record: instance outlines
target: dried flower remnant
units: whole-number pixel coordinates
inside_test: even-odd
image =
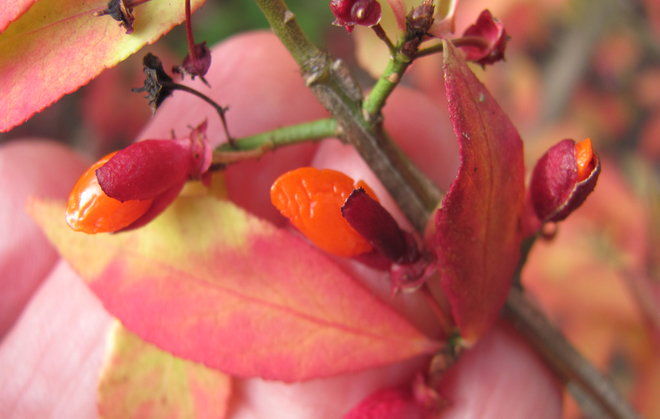
[[[135,19],[133,13],[133,8],[143,3],[145,3],[150,0],[110,0],[107,5],[106,9],[103,10],[94,14],[96,16],[102,16],[109,15],[115,20],[119,22],[121,27],[125,28],[127,34],[131,34],[134,30],[133,26]]]
[[[187,74],[193,79],[197,76],[208,86],[208,83],[204,77],[211,65],[211,53],[205,42],[195,44],[192,28],[192,16],[190,0],[185,0],[186,28],[186,34],[189,52],[184,59],[182,65],[173,67],[172,71],[183,76]]]
[[[412,9],[410,13],[406,17],[406,36],[411,39],[425,36],[433,24],[434,18],[435,7],[432,0],[427,0],[420,5]]]
[[[172,72],[176,74],[180,74],[181,76],[188,75],[193,79],[198,75],[206,85],[207,83],[204,77],[211,65],[211,53],[205,42],[194,44],[194,45],[190,53],[185,56],[183,63],[179,66],[172,67]]]
[[[412,9],[406,17],[406,28],[405,41],[401,49],[404,54],[409,57],[413,57],[424,39],[427,35],[434,21],[434,15],[435,7],[432,1],[426,0],[420,5]]]
[[[463,38],[480,38],[481,42],[461,45],[460,48],[465,54],[466,61],[472,61],[484,66],[495,63],[504,59],[505,48],[509,38],[502,23],[493,17],[489,10],[484,10],[478,18],[476,23],[467,28],[463,34]]]
[[[533,172],[530,184],[530,198],[537,216],[542,222],[555,222],[563,220],[583,203],[586,198],[594,189],[600,172],[600,162],[597,155],[593,152],[590,138],[576,144],[573,140],[565,139],[548,150],[538,161]]]
[[[159,58],[149,52],[143,59],[143,68],[146,76],[143,87],[132,89],[133,92],[148,92],[145,97],[148,101],[153,114],[167,97],[171,95],[174,90],[184,91],[194,95],[211,105],[217,112],[221,120],[226,137],[229,143],[233,145],[233,137],[230,135],[225,115],[228,108],[220,106],[213,99],[190,87],[183,84],[175,83],[171,77],[166,73]]]
[[[333,24],[344,27],[348,32],[352,32],[355,25],[367,26],[370,27],[379,23],[381,18],[381,7],[377,0],[330,0],[330,6],[331,10],[336,19]]]
[[[142,88],[131,89],[134,92],[144,92],[148,93],[145,97],[148,101],[152,111],[155,112],[165,99],[171,95],[174,89],[172,85],[174,80],[167,74],[163,68],[162,63],[158,57],[148,52],[143,59],[143,70],[146,77]]]

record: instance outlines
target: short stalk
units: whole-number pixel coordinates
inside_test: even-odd
[[[179,90],[187,92],[192,94],[203,100],[212,106],[216,110],[220,117],[227,140],[230,145],[234,146],[234,140],[229,133],[228,127],[226,119],[225,114],[228,109],[227,107],[223,107],[218,104],[212,99],[200,92],[188,86],[181,84],[173,82],[169,82],[163,85],[173,90]]]
[[[226,165],[249,159],[257,158],[272,150],[309,141],[315,141],[338,136],[336,120],[331,118],[327,118],[310,122],[288,126],[246,137],[234,139],[233,144],[222,144],[215,149],[213,155],[213,164],[218,165]]]
[[[365,99],[362,107],[364,114],[368,120],[372,121],[377,120],[389,96],[399,83],[408,66],[410,65],[411,60],[403,54],[399,52],[394,55],[388,63],[383,73]]]
[[[396,48],[389,38],[384,30],[380,24],[376,24],[376,25],[371,26],[371,28],[379,39],[381,39],[386,45],[392,57],[395,56],[396,52]]]
[[[452,39],[451,41],[454,45],[458,47],[465,46],[473,46],[483,48],[488,48],[488,44],[487,40],[482,37],[467,36],[469,37],[463,37]],[[441,43],[425,48],[419,50],[414,56],[415,59],[418,58],[434,54],[443,52],[443,47]]]
[[[191,22],[192,17],[190,0],[185,0],[185,7],[186,25],[185,23],[187,41],[190,58],[194,60],[198,58],[196,54],[194,38],[192,30],[192,20]]]

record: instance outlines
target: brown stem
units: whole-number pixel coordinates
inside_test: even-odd
[[[392,195],[412,224],[420,231],[424,231],[427,220],[434,210],[440,195],[430,182],[422,176],[387,138],[382,131],[380,123],[371,124],[363,117],[360,103],[362,99],[360,92],[352,88],[355,84],[345,68],[332,60],[309,41],[301,31],[292,14],[282,0],[255,0],[269,22],[274,32],[289,51],[300,67],[307,83],[320,101],[336,119],[349,143],[353,145]],[[513,289],[507,300],[504,312],[507,317],[557,372],[581,388],[590,401],[602,407],[604,411],[621,418],[636,418],[637,414],[604,377],[573,349],[563,336],[539,311],[535,309],[519,290]]]
[[[301,69],[306,83],[319,100],[333,115],[341,127],[344,137],[358,152],[378,177],[408,218],[420,232],[426,228],[426,220],[441,198],[439,191],[409,160],[383,132],[378,121],[367,121],[362,114],[361,106],[362,94],[347,70],[340,61],[332,59],[308,40],[296,22],[293,14],[281,0],[255,0],[269,22],[273,31],[289,51]]]
[[[422,295],[429,305],[445,336],[450,336],[452,332],[455,327],[453,322],[448,313],[440,306],[438,302],[432,294],[426,283],[419,290],[420,294]]]
[[[190,57],[193,60],[197,60],[197,56],[196,54],[195,47],[194,38],[192,30],[191,11],[191,7],[190,0],[185,0],[185,5],[186,25],[185,23],[187,41]]]
[[[580,355],[557,329],[550,323],[545,315],[527,299],[520,290],[512,289],[509,295],[503,312],[505,316],[527,340],[543,357],[553,370],[569,383],[569,389],[577,387],[581,397],[589,399],[590,403],[595,403],[600,409],[613,418],[632,419],[639,417],[632,407],[618,392],[609,380],[598,372],[589,362]]]
[[[200,92],[196,90],[185,85],[173,82],[170,82],[165,85],[173,90],[179,90],[187,92],[192,94],[198,97],[214,107],[220,117],[227,140],[234,147],[234,140],[229,133],[228,126],[226,119],[225,114],[228,109],[227,107],[223,107],[218,104],[212,99]]]
[[[483,48],[488,48],[489,45],[487,40],[482,37],[470,36],[452,39],[451,41],[454,45],[458,47],[463,46],[473,46]],[[443,51],[442,43],[441,43],[419,50],[414,56],[414,58],[418,58],[441,52]]]

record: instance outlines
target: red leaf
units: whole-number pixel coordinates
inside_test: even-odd
[[[107,1],[103,0],[84,2],[77,0],[40,0],[11,25],[0,36],[0,90],[3,94],[3,99],[0,103],[0,131],[7,131],[54,102],[62,96],[75,90],[108,68],[123,60],[147,44],[152,43],[185,19],[183,7],[174,7],[168,2],[151,1],[135,8],[135,31],[129,35],[109,16],[94,17],[94,12],[105,9]],[[203,5],[203,0],[195,0],[192,5],[195,9]]]
[[[380,390],[370,395],[359,404],[350,410],[342,419],[421,419],[425,417],[423,406],[416,401],[410,389],[405,387],[400,387],[396,388],[389,388]]]
[[[126,233],[94,236],[76,233],[67,228],[62,219],[63,208],[55,204],[35,203],[31,211],[63,256],[89,284],[110,312],[121,320],[127,328],[145,340],[180,357],[192,360],[234,375],[293,381],[334,375],[392,363],[437,350],[438,344],[428,339],[391,308],[373,296],[323,254],[300,239],[239,209],[231,203],[208,197],[181,197],[156,219],[144,228]]]
[[[8,25],[12,22],[17,19],[29,9],[37,0],[10,0],[4,1],[0,9],[0,33],[5,30]]]
[[[477,338],[492,324],[507,295],[519,256],[520,235],[518,223],[524,197],[524,172],[522,143],[518,132],[493,98],[467,66],[461,55],[451,43],[444,42],[444,73],[451,121],[459,142],[461,161],[458,175],[436,216],[436,247],[442,287],[450,303],[455,320],[464,338],[471,340]]]
[[[102,418],[161,418],[165,417],[198,418],[223,418],[226,414],[231,388],[231,378],[218,371],[178,358],[147,343],[116,323],[110,338],[111,346],[99,384],[98,410]]]

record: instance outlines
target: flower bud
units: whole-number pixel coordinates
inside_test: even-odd
[[[377,0],[331,0],[330,5],[331,10],[336,19],[334,25],[344,26],[347,31],[352,32],[354,25],[371,26],[378,24],[381,18],[381,7]]]
[[[566,138],[548,150],[537,163],[534,169],[530,184],[530,198],[537,216],[542,222],[556,222],[564,219],[584,202],[585,198],[594,190],[600,171],[600,163],[596,154],[592,151],[590,138],[577,144],[572,140]]]
[[[466,60],[475,62],[483,66],[497,62],[504,59],[504,53],[508,39],[508,36],[501,22],[493,17],[489,10],[483,10],[476,23],[467,28],[463,34],[463,37],[471,37],[482,38],[483,44],[478,46],[476,45],[461,45],[460,48],[464,51]]]

